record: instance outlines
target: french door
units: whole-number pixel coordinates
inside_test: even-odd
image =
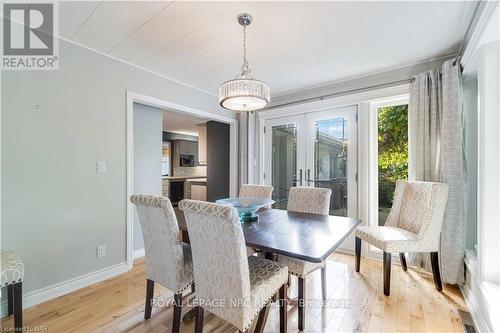
[[[264,149],[264,182],[274,187],[273,197],[275,201],[274,208],[286,209],[289,189],[293,186],[306,186],[328,188],[332,190],[330,206],[330,215],[341,216],[357,217],[357,124],[356,119],[357,107],[352,106],[294,116],[276,118],[265,120]],[[344,244],[343,248],[352,250],[352,240]]]

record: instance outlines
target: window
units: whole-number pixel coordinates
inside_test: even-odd
[[[377,109],[377,127],[378,133],[377,137],[378,147],[378,225],[384,225],[392,205],[397,180],[408,178],[408,104],[381,107]]]
[[[171,158],[171,142],[163,142],[162,155],[162,176],[167,176],[171,175],[171,168],[170,164]]]
[[[396,180],[408,179],[408,98],[406,96],[370,103],[370,124],[371,164],[370,169],[371,194],[370,225],[384,225],[391,209],[395,191]]]

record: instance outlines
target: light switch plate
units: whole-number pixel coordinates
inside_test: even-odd
[[[96,172],[99,174],[104,174],[106,171],[106,162],[104,161],[97,161],[96,166]]]

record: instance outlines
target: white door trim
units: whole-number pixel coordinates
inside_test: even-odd
[[[230,196],[235,196],[238,182],[237,178],[238,174],[237,170],[238,166],[237,127],[237,119],[228,117],[193,108],[154,97],[127,90],[126,95],[126,157],[126,211],[126,260],[128,269],[132,269],[133,265],[133,206],[129,200],[130,196],[134,193],[134,180],[133,173],[134,169],[133,156],[133,130],[134,126],[133,121],[133,103],[138,103],[147,105],[162,109],[172,110],[178,112],[226,123],[230,125],[230,188]]]

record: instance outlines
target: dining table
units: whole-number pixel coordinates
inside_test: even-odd
[[[262,208],[257,212],[259,221],[241,223],[246,246],[264,251],[271,254],[282,255],[315,263],[319,263],[327,259],[362,222],[356,218],[296,212],[278,209]],[[176,207],[175,211],[183,241],[189,243],[189,238],[184,213]]]

